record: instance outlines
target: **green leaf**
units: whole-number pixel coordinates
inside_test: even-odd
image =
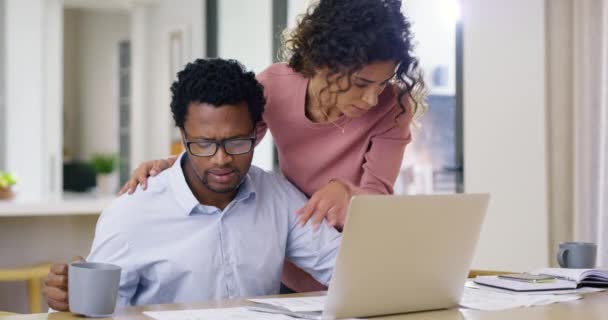
[[[6,178],[7,180],[9,185],[13,185],[17,183],[17,179],[15,175],[10,173],[8,173],[6,174]]]
[[[1,172],[0,170],[0,188],[7,188],[17,183],[17,179],[16,176],[10,173],[6,172]]]
[[[111,154],[94,154],[91,159],[91,164],[97,174],[109,174],[113,172],[116,168],[117,164],[117,159],[115,155]]]

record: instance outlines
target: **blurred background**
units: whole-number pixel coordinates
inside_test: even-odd
[[[169,107],[169,86],[185,63],[200,57],[235,58],[257,73],[276,61],[282,29],[295,26],[297,17],[314,1],[303,0],[0,0],[0,172],[10,173],[10,186],[0,191],[0,270],[37,265],[88,254],[97,217],[139,163],[181,152],[179,132],[174,128]],[[474,263],[474,268],[524,270],[553,265],[557,242],[576,239],[599,242],[601,264],[608,265],[607,211],[608,115],[608,0],[404,0],[402,11],[411,19],[421,65],[429,88],[428,111],[413,129],[414,140],[407,148],[395,191],[399,194],[491,192],[492,200]],[[0,311],[30,312],[26,282],[0,280]],[[278,170],[272,137],[267,136],[255,151],[254,164],[268,170]]]

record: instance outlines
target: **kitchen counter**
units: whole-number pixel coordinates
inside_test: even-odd
[[[73,196],[64,196],[63,199],[51,200],[44,200],[38,201],[14,199],[15,200],[4,200],[0,201],[0,217],[24,217],[47,216],[60,216],[83,215],[98,215],[110,204],[114,197]]]

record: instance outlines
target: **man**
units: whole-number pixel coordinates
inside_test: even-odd
[[[280,175],[268,173],[251,165],[255,140],[255,128],[261,118],[265,102],[262,88],[251,72],[246,72],[237,61],[215,59],[199,59],[178,73],[178,80],[171,86],[172,96],[171,108],[176,125],[180,128],[186,150],[171,168],[151,180],[147,191],[118,198],[101,214],[88,261],[112,263],[122,267],[122,271],[117,306],[187,302],[278,293],[283,262],[286,257],[315,277],[321,283],[328,284],[341,239],[339,233],[323,222],[317,231],[310,223],[300,228],[294,212],[306,203],[307,198]],[[44,291],[49,306],[56,310],[68,310],[66,265],[55,265],[50,271]]]

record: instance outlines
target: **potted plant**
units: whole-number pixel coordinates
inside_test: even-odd
[[[14,186],[17,182],[16,176],[12,174],[7,172],[0,171],[0,200],[5,200],[12,199],[15,195],[13,189],[12,191],[12,186]]]
[[[117,165],[117,159],[115,155],[111,154],[94,154],[91,159],[91,163],[96,173],[97,190],[99,194],[105,196],[114,194],[117,188],[117,176],[113,173],[116,169]]]

